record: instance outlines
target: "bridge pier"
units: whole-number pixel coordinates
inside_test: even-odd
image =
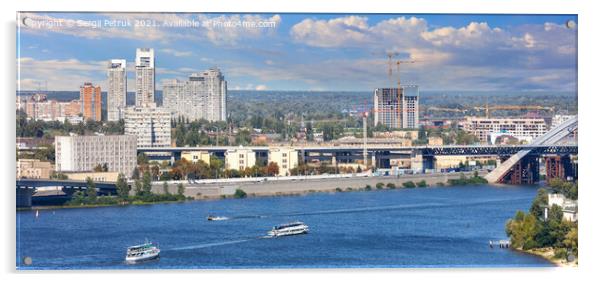
[[[502,183],[518,185],[521,184],[533,184],[539,182],[539,166],[538,157],[529,155],[523,158],[514,165],[502,178],[500,182]]]
[[[18,208],[22,208],[31,207],[32,205],[32,197],[34,189],[33,189],[29,187],[21,187],[17,186],[16,193],[16,207]]]
[[[544,157],[545,162],[546,174],[546,180],[548,183],[551,179],[558,178],[566,180],[569,177],[576,179],[576,168],[573,164],[569,155],[564,155],[562,156],[548,156]]]

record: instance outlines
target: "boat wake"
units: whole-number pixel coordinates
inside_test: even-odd
[[[255,238],[251,239],[236,240],[222,242],[208,243],[195,245],[182,247],[175,248],[169,249],[173,251],[185,250],[189,250],[207,248],[220,246],[227,245],[236,244],[246,242],[257,239]]]

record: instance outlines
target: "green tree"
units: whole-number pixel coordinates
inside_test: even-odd
[[[87,185],[86,196],[92,201],[96,200],[97,194],[96,187],[94,182],[92,178],[88,177],[86,179]]]
[[[151,193],[152,186],[151,182],[152,180],[151,175],[149,171],[145,171],[143,175],[142,186],[142,191],[145,195],[149,195],[153,193]]]
[[[539,218],[543,218],[544,214],[544,208],[547,207],[548,203],[548,195],[547,191],[543,188],[539,188],[541,189],[538,189],[537,194],[530,208],[530,213],[534,215],[535,217]]]
[[[136,196],[141,196],[143,194],[142,191],[142,182],[139,180],[135,180],[135,192]]]
[[[123,199],[125,199],[129,197],[130,188],[125,177],[121,172],[118,176],[117,182],[116,185],[118,196]]]

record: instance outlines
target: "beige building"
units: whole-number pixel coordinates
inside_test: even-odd
[[[87,172],[91,171],[98,165],[107,164],[109,171],[123,173],[126,177],[130,177],[137,163],[137,159],[136,136],[118,135],[96,136],[55,136],[56,171],[65,172]]]
[[[466,120],[460,123],[462,129],[478,137],[480,142],[485,143],[490,142],[490,136],[502,133],[506,135],[509,135],[528,142],[546,133],[548,129],[546,124],[543,118],[495,118],[473,117],[467,117]]]
[[[256,163],[256,155],[254,151],[250,149],[244,148],[242,146],[236,149],[230,149],[225,152],[225,165],[226,169],[243,170],[249,167],[253,167]]]
[[[206,151],[183,151],[181,154],[181,159],[184,159],[190,162],[195,163],[199,161],[201,161],[207,164],[211,163],[210,162],[210,153]]]
[[[50,162],[46,162],[35,159],[19,159],[17,162],[17,178],[42,179],[49,179],[53,171],[53,166]]]
[[[69,180],[86,181],[89,176],[94,182],[116,182],[118,178],[119,172],[72,172],[70,173],[65,173],[67,176]]]
[[[290,170],[298,166],[299,158],[297,150],[292,148],[284,147],[275,147],[269,148],[268,157],[268,163],[272,162],[277,164],[279,168],[279,176],[285,176],[290,175]]]
[[[443,144],[443,139],[440,137],[428,137],[428,145],[431,146],[442,146]]]

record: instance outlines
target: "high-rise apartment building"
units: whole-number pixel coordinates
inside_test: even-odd
[[[84,120],[101,121],[101,108],[102,110],[101,90],[100,86],[94,86],[91,82],[87,82],[82,86],[80,88],[80,92],[81,112],[83,115]]]
[[[136,76],[136,90],[135,105],[138,107],[147,107],[155,104],[154,98],[155,86],[155,71],[154,50],[151,48],[138,48],[136,51],[135,70]]]
[[[220,70],[216,68],[212,68],[206,71],[192,74],[187,81],[171,80],[163,84],[163,106],[170,111],[173,118],[182,117],[192,120],[205,119],[211,121],[226,121],[226,106],[227,84]]]
[[[375,111],[374,125],[382,124],[390,128],[419,128],[419,93],[418,86],[414,85],[406,85],[399,88],[379,88],[374,90],[374,113]]]
[[[91,171],[98,165],[107,164],[108,170],[123,173],[127,178],[131,175],[137,163],[137,158],[136,137],[123,135],[96,135],[92,136],[55,136],[56,171],[65,172]]]
[[[108,81],[107,102],[107,121],[118,121],[123,118],[123,112],[126,106],[127,84],[127,79],[126,60],[120,59],[109,60],[107,72]]]
[[[169,112],[159,107],[149,105],[146,107],[127,107],[124,113],[124,131],[126,135],[132,135],[137,137],[137,145],[139,148],[158,147],[169,147],[171,144],[171,116]]]

